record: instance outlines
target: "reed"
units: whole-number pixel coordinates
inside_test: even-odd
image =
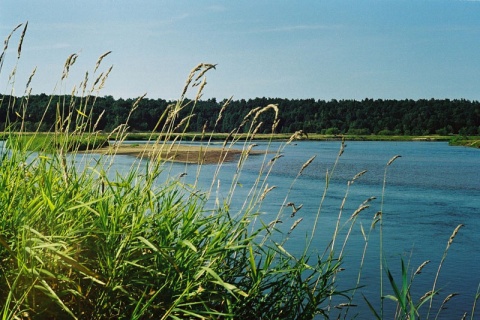
[[[238,162],[238,173],[233,179],[228,198],[222,203],[217,197],[214,208],[208,206],[216,177],[212,181],[212,189],[205,191],[182,182],[181,176],[171,177],[159,184],[158,178],[170,165],[159,156],[136,160],[126,174],[118,175],[112,169],[117,150],[116,146],[128,137],[128,121],[114,130],[106,137],[95,131],[98,120],[92,117],[95,99],[111,69],[101,73],[102,66],[110,52],[101,55],[93,69],[94,84],[89,84],[89,73],[69,95],[60,93],[58,101],[51,100],[47,108],[55,108],[57,121],[49,134],[24,133],[24,115],[28,107],[28,89],[21,112],[14,110],[14,103],[2,101],[1,107],[18,116],[3,132],[6,142],[1,154],[0,181],[0,204],[2,208],[0,219],[0,303],[3,318],[62,318],[83,319],[126,318],[130,319],[203,318],[311,318],[317,314],[325,314],[324,303],[331,295],[339,294],[329,282],[339,265],[317,259],[311,262],[306,254],[295,256],[274,240],[282,236],[282,232],[262,224],[251,224],[259,215],[258,207],[272,188],[267,188],[263,179],[258,179],[240,212],[231,212],[229,208],[243,165],[251,153],[253,136],[262,125],[257,119],[264,112],[279,113],[275,104],[259,108],[245,118],[241,126],[225,140],[223,155],[218,160],[218,176],[226,154],[239,144],[243,151]],[[159,149],[170,147],[188,138],[186,131],[205,86],[207,72],[216,66],[210,64],[199,64],[190,74],[178,102],[158,117],[160,135],[153,134],[147,139]],[[85,149],[96,148],[113,138],[116,142],[108,154],[96,157],[79,152]],[[58,88],[64,88],[77,58],[73,53],[66,60]],[[197,88],[196,99],[186,102],[185,95],[193,88]],[[132,106],[130,115],[141,106],[141,96]],[[178,119],[179,111],[188,109],[189,116]],[[7,40],[1,62],[9,53]],[[270,167],[266,166],[259,176],[269,174]],[[21,46],[26,29],[26,24],[19,41]],[[206,132],[205,148],[211,140]],[[16,81],[11,81],[12,91]]]

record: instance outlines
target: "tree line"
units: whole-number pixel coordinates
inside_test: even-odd
[[[190,119],[187,131],[198,132],[205,130],[209,132],[230,132],[238,127],[248,112],[257,107],[262,107],[272,104],[278,105],[280,120],[276,128],[276,133],[292,133],[299,130],[309,133],[334,134],[350,134],[365,135],[369,134],[390,135],[427,135],[434,134],[447,135],[451,134],[472,135],[480,135],[480,102],[461,99],[384,100],[380,99],[348,100],[330,100],[267,98],[256,98],[247,100],[243,99],[230,101],[222,114],[222,119],[217,124],[217,116],[227,100],[218,101],[215,99],[201,100],[181,110],[179,116],[181,118],[194,114]],[[0,129],[23,122],[23,130],[28,131],[49,131],[53,128],[58,110],[67,108],[88,111],[96,125],[96,129],[109,132],[128,120],[129,131],[145,132],[155,130],[161,116],[168,106],[176,102],[162,99],[142,99],[136,109],[129,114],[136,99],[116,99],[111,96],[85,98],[65,96],[51,96],[40,94],[24,97],[0,96]],[[274,120],[274,114],[269,112],[260,114],[259,121],[263,121],[264,132],[270,132]],[[71,116],[78,117],[85,112],[73,112]]]

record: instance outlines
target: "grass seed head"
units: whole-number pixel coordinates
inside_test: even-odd
[[[341,148],[338,155],[339,158],[342,154],[343,156],[343,154],[345,150],[346,144],[345,145],[343,140],[342,143]]]
[[[365,174],[367,171],[368,170],[364,170],[358,173],[353,177],[352,181],[354,181]]]
[[[358,208],[357,208],[351,216],[350,219],[352,219],[356,217],[360,212],[370,207],[369,205],[362,205]]]
[[[285,206],[290,207],[288,206],[292,207],[292,212],[291,217],[294,217],[297,212],[303,207],[303,204],[300,204],[297,208],[293,202],[290,202],[285,205]]]
[[[420,298],[420,301],[423,301],[428,298],[435,294],[437,294],[432,290],[431,290],[427,292]]]
[[[103,59],[113,51],[109,51],[105,53],[100,56],[97,61],[96,64],[94,71],[94,74],[100,65]]]
[[[459,232],[460,228],[464,226],[463,224],[459,224],[454,230],[448,241],[447,247],[449,247],[452,243],[458,232]]]
[[[298,225],[303,219],[304,218],[300,218],[296,220],[292,225],[288,233],[290,234]]]
[[[276,188],[276,186],[272,186],[270,187],[266,186],[266,187],[259,199],[260,201],[264,200],[264,199],[269,192]]]
[[[28,21],[27,21],[21,35],[18,47],[18,58],[20,58],[21,54],[22,46],[25,34],[26,34],[26,32],[28,25]]]
[[[387,166],[389,166],[397,159],[401,157],[401,155],[396,155],[390,159],[387,164]]]
[[[442,303],[442,309],[443,309],[445,304],[454,297],[458,295],[458,293],[452,293],[450,294],[446,297]]]
[[[417,269],[414,274],[415,275],[420,274],[423,268],[429,263],[430,263],[430,260],[427,260],[423,262]]]
[[[262,127],[263,123],[264,122],[259,122],[257,126],[255,128],[252,133],[252,140],[256,134],[257,134],[258,130]]]
[[[278,154],[274,156],[269,162],[269,164],[273,164],[275,161],[284,156],[283,154]]]
[[[64,67],[63,73],[61,79],[62,80],[63,80],[68,77],[69,72],[70,68],[75,62],[78,56],[77,54],[71,54],[66,60]]]
[[[37,68],[38,67],[35,67],[28,79],[26,86],[27,89],[30,86],[32,79],[36,72]]]
[[[269,229],[273,228],[276,224],[280,223],[284,223],[283,222],[282,220],[277,220],[279,219],[272,221],[268,224],[267,228]]]
[[[374,196],[370,197],[363,202],[362,205],[364,205],[376,199],[376,198],[377,197]]]
[[[113,68],[113,66],[110,66],[110,67],[104,75],[102,79],[99,88],[98,86],[98,90],[101,90],[105,85],[107,79],[109,75]]]
[[[8,44],[11,37],[16,30],[20,28],[23,24],[21,23],[17,25],[11,32],[4,41],[4,50],[5,52],[8,47]]]
[[[302,165],[301,170],[300,170],[298,175],[301,175],[304,170],[311,164],[316,157],[316,155],[313,156],[309,159]]]

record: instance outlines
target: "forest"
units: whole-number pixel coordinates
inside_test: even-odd
[[[231,100],[223,112],[221,121],[214,128],[219,113],[227,100],[218,101],[214,99],[202,100],[190,104],[191,108],[186,108],[181,111],[180,118],[193,114],[186,131],[193,132],[229,132],[238,127],[247,113],[254,108],[274,104],[278,105],[280,121],[276,129],[276,133],[292,133],[299,130],[309,133],[366,135],[370,134],[381,135],[429,135],[433,134],[446,135],[452,134],[469,135],[480,135],[480,102],[461,99],[384,100],[380,99],[348,100],[331,100],[264,98]],[[40,94],[26,97],[17,97],[6,95],[0,95],[0,129],[4,130],[8,126],[15,130],[15,124],[23,122],[23,131],[50,131],[54,125],[57,111],[67,108],[81,110],[91,114],[97,123],[96,130],[110,131],[126,121],[136,99],[116,99],[111,96],[86,98],[66,96],[51,96]],[[129,119],[128,124],[130,132],[146,132],[154,130],[162,113],[175,101],[143,98]],[[270,132],[274,119],[274,113],[263,113],[258,120],[263,121],[263,132]]]

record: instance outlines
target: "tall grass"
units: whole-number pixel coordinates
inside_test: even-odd
[[[186,185],[179,176],[160,177],[170,164],[158,155],[135,160],[127,173],[116,175],[112,168],[120,144],[128,135],[128,120],[110,133],[109,138],[117,141],[106,155],[94,156],[78,152],[85,148],[96,147],[100,141],[92,111],[95,106],[95,98],[102,88],[112,68],[99,72],[109,52],[100,56],[93,70],[95,81],[90,85],[87,74],[79,86],[58,101],[51,100],[45,108],[56,108],[56,123],[47,139],[33,148],[32,141],[38,142],[38,131],[28,136],[23,131],[32,74],[27,83],[20,110],[14,108],[14,101],[0,101],[0,108],[4,108],[14,121],[8,123],[3,134],[8,138],[1,152],[0,185],[0,304],[2,319],[177,319],[192,318],[303,319],[338,317],[347,319],[355,291],[361,284],[361,266],[357,283],[352,283],[349,291],[338,289],[337,282],[341,274],[345,248],[360,212],[368,209],[371,198],[360,204],[342,226],[340,222],[344,212],[342,203],[330,243],[322,254],[313,254],[312,242],[321,217],[322,205],[328,194],[330,180],[345,149],[343,142],[334,165],[327,173],[323,193],[310,235],[302,252],[294,254],[285,249],[291,235],[303,219],[294,216],[302,206],[289,201],[289,195],[301,174],[316,158],[310,158],[302,165],[288,190],[282,207],[273,221],[263,221],[262,206],[275,186],[269,185],[268,179],[276,162],[293,140],[302,137],[303,132],[297,132],[277,150],[265,151],[258,175],[239,210],[230,209],[244,167],[252,150],[256,133],[262,126],[257,117],[264,112],[273,112],[278,122],[278,107],[273,105],[256,108],[245,117],[240,127],[229,133],[223,144],[210,187],[203,189],[196,183]],[[199,64],[190,73],[179,99],[158,117],[157,133],[152,133],[149,140],[157,150],[169,148],[190,137],[186,132],[206,83],[206,74],[216,66],[210,64]],[[393,295],[380,294],[380,299],[389,298],[399,303],[398,320],[406,314],[411,319],[416,317],[419,305],[412,305],[409,292],[411,286],[403,272],[401,290],[388,269],[386,273],[394,291]],[[216,196],[216,184],[227,154],[234,148],[242,149],[227,197]],[[75,54],[67,57],[59,86],[63,87],[77,58]],[[362,266],[370,235],[384,216],[381,212],[375,216],[369,231],[362,230],[365,242]],[[21,24],[6,39],[0,62],[0,72],[8,52],[10,37],[21,29]],[[343,204],[347,199],[350,186],[366,172],[361,172],[348,182]],[[209,148],[212,133],[202,132],[203,147]],[[19,40],[17,62],[20,58],[23,40],[27,27],[25,23]],[[7,91],[14,92],[16,70],[14,66]],[[141,106],[141,96],[132,106],[130,115]],[[179,112],[188,108],[189,116],[179,120]],[[367,301],[377,318],[390,317],[378,314],[371,303]],[[197,89],[194,99],[186,99],[187,93]],[[217,125],[228,106],[228,101],[218,116]],[[286,229],[279,227],[282,221],[291,221]],[[199,165],[196,173],[198,178],[204,165]],[[413,311],[406,312],[408,304]],[[438,291],[434,283],[432,292]]]

